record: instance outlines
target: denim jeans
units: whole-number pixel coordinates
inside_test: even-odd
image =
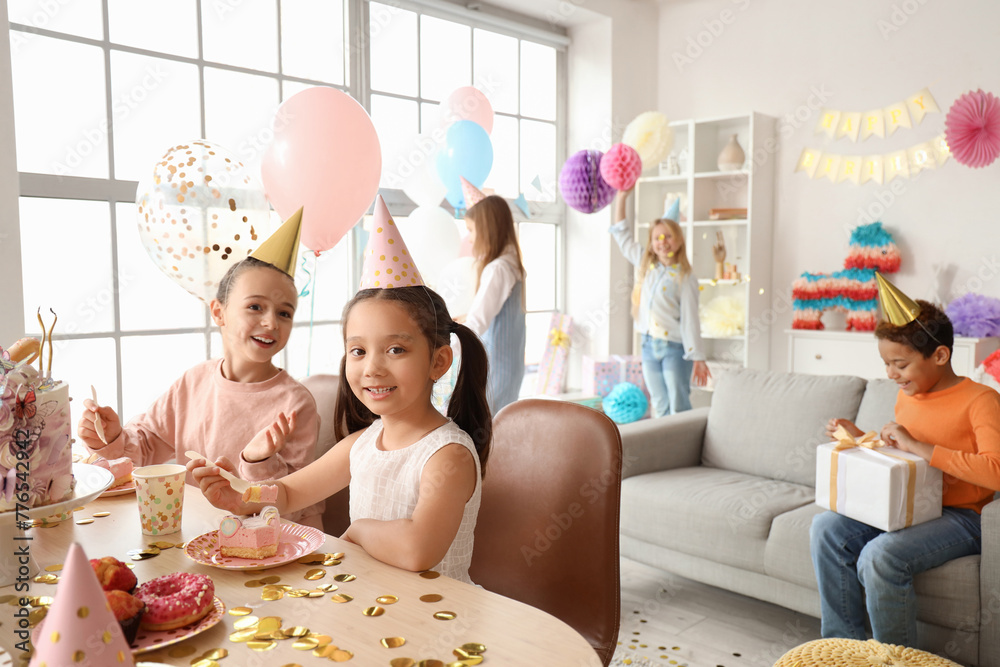
[[[690,381],[693,369],[693,361],[683,359],[683,345],[643,334],[642,343],[642,368],[644,381],[651,397],[653,417],[659,417],[684,411],[691,409],[690,396]]]
[[[821,636],[864,640],[866,607],[875,640],[882,642],[917,648],[917,605],[913,582],[915,575],[956,558],[981,553],[981,516],[973,510],[945,507],[940,518],[892,532],[886,532],[830,511],[815,515],[810,530],[811,554],[818,582],[821,601]]]

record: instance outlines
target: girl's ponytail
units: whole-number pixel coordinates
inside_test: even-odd
[[[453,322],[448,326],[458,339],[461,346],[461,361],[456,383],[448,405],[448,416],[464,431],[471,437],[479,455],[481,471],[485,475],[486,465],[490,452],[492,436],[492,417],[486,395],[486,379],[488,372],[488,360],[487,353],[479,337],[470,329],[464,325]]]

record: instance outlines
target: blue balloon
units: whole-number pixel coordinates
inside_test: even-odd
[[[447,190],[446,197],[448,201],[456,210],[466,208],[460,177],[463,177],[478,188],[482,186],[490,172],[493,161],[493,150],[489,135],[483,127],[472,121],[459,119],[448,128],[444,146],[438,154],[436,160],[438,173]]]

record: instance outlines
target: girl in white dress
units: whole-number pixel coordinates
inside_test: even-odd
[[[421,284],[402,287],[385,283],[388,276],[420,277],[411,263],[398,260],[392,268],[376,262],[409,257],[391,220],[378,200],[373,228],[397,234],[387,247],[366,250],[366,269],[361,291],[346,305],[342,319],[346,352],[341,364],[341,385],[335,415],[339,442],[314,463],[279,481],[277,507],[282,514],[321,500],[349,485],[351,525],[341,538],[357,543],[378,560],[412,571],[433,570],[468,583],[473,546],[473,534],[480,504],[482,475],[488,457],[492,433],[491,416],[486,398],[487,356],[476,333],[453,321],[441,296]],[[218,471],[229,463],[221,459],[211,466],[203,458],[187,464],[210,503],[231,512],[247,514],[260,510],[260,504],[245,503]],[[451,367],[453,353],[449,340],[454,332],[463,348],[457,383],[445,417],[434,408],[431,399],[433,384]]]

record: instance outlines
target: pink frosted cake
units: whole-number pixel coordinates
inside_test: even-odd
[[[266,503],[274,503],[278,497],[278,487],[275,485],[255,485],[249,487],[242,495],[243,502]]]
[[[92,464],[105,469],[112,473],[114,480],[112,484],[112,488],[128,483],[132,481],[133,461],[127,457],[125,457],[109,460],[99,457],[92,461]]]
[[[26,499],[22,496],[20,505],[29,508],[44,506],[60,502],[72,496],[75,482],[72,473],[70,399],[67,383],[40,378],[38,373],[32,366],[25,364],[17,365],[0,357],[0,463],[0,512],[14,511],[18,505],[18,496],[26,492]]]
[[[280,537],[280,518],[277,508],[267,505],[258,515],[247,517],[230,515],[223,518],[218,532],[221,554],[225,557],[256,559],[268,558],[276,555]]]

